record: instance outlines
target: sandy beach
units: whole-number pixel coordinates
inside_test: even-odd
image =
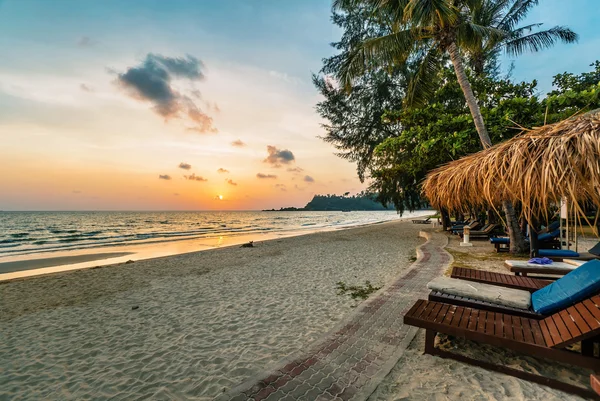
[[[336,283],[363,284],[367,280],[377,286],[389,284],[413,263],[416,247],[424,241],[416,236],[421,228],[406,220],[350,229],[261,242],[253,248],[232,247],[141,261],[129,264],[82,270],[0,283],[0,371],[0,399],[22,400],[45,399],[180,399],[209,400],[289,356],[309,346],[353,312],[359,302],[337,294]],[[551,400],[581,399],[546,387],[476,367],[423,354],[425,333],[421,330],[369,399],[374,400]],[[581,385],[588,381],[588,372],[474,343],[441,337],[441,345],[477,358],[509,365]],[[490,254],[490,245],[479,241],[474,249],[460,249],[457,238],[451,237],[448,250],[456,256],[455,263],[468,265],[457,252],[472,252],[479,258],[478,267],[502,272],[503,255]]]
[[[367,280],[377,286],[385,285],[409,266],[422,239],[417,237],[419,227],[408,222],[392,222],[357,228],[256,243],[255,249],[234,247],[148,260],[112,267],[83,270],[15,281],[0,284],[0,355],[4,373],[0,378],[0,399],[79,399],[91,397],[126,399],[210,399],[282,358],[307,346],[354,310],[356,303],[350,297],[337,295],[336,283],[363,284]]]

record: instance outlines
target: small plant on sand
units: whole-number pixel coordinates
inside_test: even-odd
[[[352,299],[368,299],[369,295],[375,292],[382,287],[373,287],[369,280],[365,281],[365,286],[348,286],[343,282],[337,282],[336,287],[338,290],[338,295],[346,295],[348,292]]]

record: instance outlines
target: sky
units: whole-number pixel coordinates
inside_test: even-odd
[[[367,187],[358,180],[354,165],[335,156],[335,149],[318,138],[325,134],[314,106],[321,99],[311,83],[311,74],[319,71],[322,59],[334,53],[328,44],[339,39],[340,31],[330,21],[330,0],[216,0],[186,1],[0,0],[0,210],[251,210],[305,205],[315,194],[358,192]],[[551,89],[552,75],[562,72],[584,72],[598,56],[600,37],[593,23],[599,16],[597,0],[546,1],[532,11],[525,22],[545,22],[547,26],[567,25],[582,36],[578,45],[559,45],[536,55],[526,55],[515,60],[514,79],[522,80],[538,79],[541,94]]]

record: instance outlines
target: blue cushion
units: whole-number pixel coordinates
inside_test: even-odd
[[[495,244],[510,244],[510,238],[506,237],[492,237],[494,238],[490,238],[490,243]]]
[[[550,257],[548,258],[557,257],[565,258],[572,257],[576,257],[574,258],[581,256],[576,252],[572,250],[549,249],[540,249],[539,252],[539,256],[542,257]]]
[[[583,300],[600,292],[600,260],[592,260],[580,266],[563,277],[533,293],[531,297],[533,310],[538,313],[545,314],[551,314]]]
[[[551,240],[560,235],[560,229],[558,229],[551,232],[538,235],[538,241],[544,242],[545,241]]]

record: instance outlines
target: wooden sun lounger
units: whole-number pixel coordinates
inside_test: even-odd
[[[527,372],[478,360],[440,349],[435,347],[435,337],[438,332],[520,352],[533,356],[583,367],[595,371],[600,371],[600,359],[594,356],[594,345],[600,333],[600,296],[594,296],[540,320],[531,319],[510,314],[485,311],[479,309],[459,306],[434,301],[418,300],[403,318],[405,324],[426,329],[425,353],[453,359],[527,380],[586,397],[597,395],[591,390]],[[581,341],[581,353],[565,350],[566,346]]]
[[[412,223],[415,224],[430,224],[431,222],[431,217],[427,217],[426,219],[420,219],[412,220]]]
[[[493,231],[497,228],[497,224],[489,224],[485,226],[480,230],[476,230],[470,231],[470,238],[475,239],[488,239]],[[461,238],[463,236],[462,232],[461,234]]]
[[[533,292],[551,283],[551,281],[523,276],[516,276],[508,274],[497,273],[474,269],[454,267],[450,277],[488,284],[498,285],[509,288],[521,289]]]

